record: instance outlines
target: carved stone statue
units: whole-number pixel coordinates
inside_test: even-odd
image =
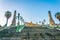
[[[12,24],[10,24],[15,26],[16,24],[16,9],[14,12],[13,21],[12,19]]]
[[[55,23],[51,15],[51,13],[52,12],[48,11],[49,20],[49,24],[50,26],[54,26],[55,24]]]

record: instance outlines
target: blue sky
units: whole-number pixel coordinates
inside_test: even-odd
[[[13,16],[14,9],[15,11],[16,9],[17,13],[20,13],[22,17],[23,17],[26,22],[30,22],[31,21],[35,23],[40,21],[44,21],[42,20],[45,19],[47,24],[49,23],[48,14],[49,9],[50,10],[53,18],[55,22],[55,23],[59,23],[59,21],[55,18],[55,14],[56,12],[60,12],[60,0],[0,0],[0,24],[3,25],[6,23],[6,19],[4,15],[7,10],[11,11],[12,13],[12,15],[10,19],[9,20],[8,24],[10,24],[12,20]]]

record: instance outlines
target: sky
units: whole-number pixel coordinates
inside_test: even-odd
[[[60,22],[56,19],[55,14],[58,12],[60,12],[60,0],[0,0],[0,25],[4,26],[3,25],[7,22],[6,21],[5,13],[7,10],[13,12],[11,14],[13,15],[9,18],[8,25],[12,24],[11,23],[13,18],[14,10],[16,10],[18,15],[19,12],[20,14],[23,18],[24,18],[25,22],[31,22],[32,21],[34,23],[41,21],[43,21],[44,18],[46,20],[46,24],[50,23],[49,22],[48,13],[48,11],[51,11],[52,16],[55,22],[55,23],[59,23]]]

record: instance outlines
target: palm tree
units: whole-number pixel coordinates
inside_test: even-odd
[[[6,11],[5,14],[6,19],[7,17],[6,25],[5,23],[6,27],[8,23],[8,20],[11,16],[11,12],[10,11]]]
[[[43,21],[45,26],[45,24],[46,20],[44,19]]]
[[[60,12],[57,12],[55,15],[55,16],[59,21],[60,23]]]
[[[19,17],[21,17],[20,19],[24,24],[24,20],[22,16]],[[21,22],[21,24],[22,24],[22,23]]]
[[[19,12],[17,17],[18,19],[18,26],[20,24],[19,20],[21,21],[21,25],[23,21],[24,24],[24,20],[22,16],[21,17]]]
[[[38,22],[41,23],[41,21]]]

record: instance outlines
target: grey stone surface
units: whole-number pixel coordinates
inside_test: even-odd
[[[9,29],[5,29],[1,31],[0,32],[0,40],[60,40],[60,31],[56,29],[51,29],[40,27],[25,27],[22,31],[17,33],[16,31],[16,27],[13,27]]]

